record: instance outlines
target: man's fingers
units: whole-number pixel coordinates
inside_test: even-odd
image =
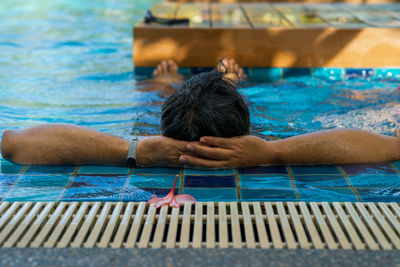
[[[189,151],[209,159],[225,160],[230,158],[230,151],[222,148],[205,146],[193,144],[188,144],[186,148]]]
[[[183,163],[184,165],[197,166],[208,168],[216,168],[229,167],[229,163],[226,161],[216,161],[205,159],[194,157],[188,155],[184,155],[179,158],[180,163]]]
[[[229,149],[233,147],[231,146],[235,144],[234,140],[231,139],[233,138],[227,138],[211,137],[207,136],[205,137],[201,137],[200,141],[201,143],[217,147],[221,148],[225,148]]]

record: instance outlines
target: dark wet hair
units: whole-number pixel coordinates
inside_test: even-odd
[[[161,125],[163,135],[169,137],[182,140],[193,141],[198,140],[203,136],[230,137],[245,135],[249,133],[249,113],[248,108],[241,95],[237,92],[235,83],[223,77],[224,73],[213,70],[214,71],[197,74],[180,84],[178,91],[171,95],[165,102],[162,108]]]

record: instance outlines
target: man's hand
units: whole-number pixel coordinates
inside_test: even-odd
[[[179,158],[180,162],[186,165],[191,165],[212,168],[256,166],[262,164],[271,163],[275,163],[275,154],[272,147],[269,146],[269,142],[257,137],[248,135],[248,136],[228,138],[206,137],[202,137],[200,140],[200,144],[196,143],[189,143],[186,147],[187,150],[195,154],[195,156],[185,154]]]
[[[179,160],[180,155],[188,154],[186,147],[189,142],[185,141],[176,140],[171,138],[160,136],[154,136],[145,138],[139,141],[137,147],[137,164],[143,166],[180,166],[183,164]]]

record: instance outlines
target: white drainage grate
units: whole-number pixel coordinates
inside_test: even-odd
[[[64,247],[163,248],[266,248],[313,249],[378,250],[383,249],[387,250],[400,248],[400,208],[398,203],[336,203],[275,202],[212,202],[189,204],[176,208],[164,207],[157,209],[144,203],[102,202],[0,202],[0,247]]]

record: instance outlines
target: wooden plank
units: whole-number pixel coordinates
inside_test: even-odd
[[[140,239],[138,245],[139,248],[147,248],[149,244],[154,224],[155,216],[157,208],[156,209],[155,205],[150,205],[148,211],[146,215],[146,219],[144,223],[143,228]]]
[[[214,208],[214,202],[207,202],[207,215],[206,234],[206,247],[209,248],[214,248],[216,247],[215,238],[215,227]]]
[[[271,202],[264,202],[265,210],[266,210],[267,222],[270,230],[272,241],[273,247],[279,249],[283,248],[283,243],[280,235],[280,231],[279,231],[277,222],[275,218],[275,215]]]
[[[352,204],[353,203],[345,202],[345,207],[354,225],[357,225],[357,227],[360,233],[363,237],[364,241],[367,245],[369,249],[374,250],[378,250],[379,248],[378,244],[377,244],[367,228],[354,208]]]
[[[347,250],[352,249],[352,245],[348,240],[343,230],[337,220],[328,202],[322,202],[322,206],[326,216],[335,234],[342,249],[343,249]]]
[[[9,220],[11,220],[13,216],[17,211],[18,209],[22,204],[21,202],[14,202],[4,213],[0,218],[0,230],[8,224]],[[8,207],[8,205],[2,205],[2,208],[5,209],[5,207]]]
[[[268,248],[271,246],[270,245],[267,234],[264,221],[262,212],[260,204],[260,202],[252,202],[257,230],[260,246],[262,248]]]
[[[133,202],[129,202],[126,206],[125,209],[124,214],[120,223],[119,224],[117,232],[112,243],[111,244],[111,248],[121,248],[124,240],[124,238],[130,225],[130,223],[134,207],[137,204]]]
[[[194,28],[199,27],[203,28],[207,28],[211,26],[210,15],[210,5],[207,3],[186,3],[188,4],[180,5],[177,10],[176,17],[178,19],[187,18],[190,20],[189,25],[189,27]]]
[[[166,223],[168,210],[169,206],[162,206],[160,210],[156,227],[152,244],[152,248],[159,248],[161,247],[165,229],[166,227]]]
[[[231,229],[233,241],[233,247],[236,248],[242,248],[242,239],[240,227],[239,213],[238,212],[237,202],[230,202],[229,205],[230,203]]]
[[[211,6],[211,27],[216,28],[250,28],[251,26],[247,20],[242,8],[239,4],[224,4],[212,3]]]
[[[190,203],[185,203],[184,205],[184,209],[183,214],[181,232],[179,246],[181,248],[188,248],[189,246],[190,232],[191,216],[191,212],[192,204]]]
[[[388,204],[380,202],[378,205],[379,205],[380,209],[384,212],[385,216],[389,219],[391,226],[395,229],[398,234],[400,234],[400,223],[399,221],[390,210],[388,207]]]
[[[105,229],[98,244],[98,247],[105,248],[109,245],[112,235],[117,227],[120,215],[120,213],[123,207],[123,202],[118,202],[114,207],[110,220],[109,220]]]
[[[330,249],[334,250],[338,249],[337,243],[336,243],[332,234],[327,224],[323,215],[322,215],[320,210],[316,202],[310,202],[310,206],[312,210],[312,212],[314,216],[318,226],[327,245],[328,249]]]
[[[144,202],[140,202],[136,211],[135,211],[133,223],[132,223],[125,246],[127,248],[132,248],[135,246],[139,231],[144,219],[144,212],[146,207],[146,203]]]
[[[202,240],[203,222],[203,203],[201,202],[196,202],[195,205],[195,217],[193,235],[193,240],[192,244],[193,248],[201,248],[202,244]]]
[[[226,207],[226,203],[224,202],[218,202],[218,212],[219,232],[219,248],[228,248],[228,227],[227,222]]]
[[[13,215],[11,220],[7,223],[0,233],[0,245],[5,241],[7,237],[13,233],[14,228],[16,228],[21,220],[22,220],[24,216],[28,209],[32,206],[32,202],[25,202],[22,207],[18,210],[18,211],[14,216],[13,212],[8,214],[7,217],[10,215]]]
[[[322,249],[324,248],[324,244],[322,242],[318,232],[309,212],[307,205],[305,202],[300,202],[299,205],[302,216],[306,227],[308,231],[313,245],[315,249]]]
[[[243,221],[245,233],[245,237],[247,248],[255,248],[256,246],[254,233],[253,228],[252,221],[250,217],[251,216],[250,214],[249,203],[247,202],[241,202],[241,204],[243,215]]]
[[[382,215],[378,209],[375,203],[368,203],[368,206],[372,212],[372,213],[374,217],[375,221],[377,221],[382,228],[383,231],[389,239],[393,245],[395,249],[399,249],[400,247],[400,240],[396,233]]]
[[[206,67],[215,66],[215,62],[222,56],[228,55],[234,58],[243,67],[333,67],[350,68],[375,67],[395,67],[399,65],[400,51],[400,28],[372,28],[354,29],[320,28],[287,29],[283,28],[249,29],[216,28],[211,29],[201,28],[192,29],[188,28],[170,28],[166,31],[163,27],[153,27],[139,26],[135,28],[134,53],[134,63],[136,67],[144,67],[155,66],[162,60],[173,58],[181,67]]]
[[[96,220],[97,213],[101,205],[101,203],[99,202],[95,202],[91,208],[88,215],[86,217],[81,226],[79,231],[74,240],[70,245],[72,247],[81,247],[81,246],[89,232]]]
[[[298,213],[296,208],[294,202],[287,202],[287,204],[292,223],[297,236],[300,247],[305,249],[309,249],[310,245],[308,241],[307,236],[304,229]]]
[[[334,210],[335,210],[338,215],[338,217],[344,227],[350,238],[351,243],[353,244],[356,250],[364,250],[365,246],[358,235],[356,229],[354,229],[353,225],[349,220],[346,213],[344,211],[342,207],[342,204],[338,202],[334,202],[333,205]]]
[[[166,248],[175,248],[177,231],[178,227],[179,216],[180,208],[172,208],[172,210],[169,225],[168,233],[166,243]]]
[[[278,217],[286,242],[287,248],[292,249],[293,249],[297,248],[297,244],[294,237],[290,224],[288,220],[286,212],[282,202],[276,202],[276,206],[278,211]]]
[[[279,27],[292,27],[292,25],[285,19],[274,9],[272,8],[270,4],[260,3],[247,3],[242,5],[252,25],[256,28]]]

